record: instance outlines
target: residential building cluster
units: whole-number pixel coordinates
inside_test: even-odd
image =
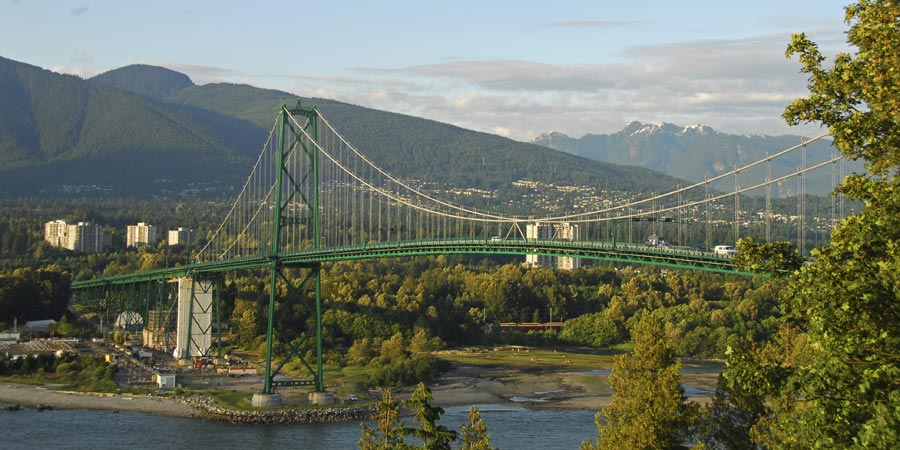
[[[126,232],[126,247],[135,247],[135,248],[143,246],[156,244],[157,240],[157,227],[140,221],[137,225],[128,225]]]
[[[58,220],[45,223],[44,228],[44,239],[55,247],[63,248],[75,251],[96,253],[102,251],[108,244],[108,237],[102,231],[101,227],[95,224],[88,222],[79,222],[76,224],[69,224],[62,220]]]
[[[110,243],[110,236],[103,231],[101,226],[87,222],[79,222],[75,224],[69,224],[63,220],[56,220],[44,223],[44,240],[54,247],[89,253],[97,253],[103,251]],[[126,229],[126,246],[135,248],[147,245],[155,245],[158,241],[157,226],[140,222],[135,225],[128,225]],[[188,245],[197,240],[196,230],[180,227],[168,232],[168,245]]]

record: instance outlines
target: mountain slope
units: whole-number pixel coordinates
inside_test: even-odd
[[[296,96],[284,92],[223,83],[195,86],[187,76],[165,69],[135,64],[84,80],[6,59],[0,59],[0,176],[0,194],[27,195],[73,192],[80,194],[159,196],[200,189],[222,195],[240,186],[271,127],[280,104],[296,104]],[[512,191],[513,182],[523,179],[556,184],[572,184],[631,191],[662,191],[683,182],[642,168],[601,163],[534,145],[410,116],[374,110],[325,99],[301,99],[305,107],[316,106],[340,132],[379,165],[401,177],[427,180],[435,185]]]
[[[122,89],[156,100],[162,101],[168,96],[195,85],[187,75],[166,68],[137,64],[127,66],[106,72],[92,78],[91,81],[97,83]]]
[[[589,134],[577,139],[558,133],[545,133],[532,140],[533,143],[599,161],[621,164],[632,164],[666,173],[674,177],[698,182],[730,171],[737,167],[763,159],[768,155],[797,145],[806,140],[799,136],[734,135],[719,132],[709,127],[697,125],[682,127],[668,123],[648,124],[633,122],[618,132],[610,134]],[[798,150],[773,161],[771,169],[771,178],[795,172],[803,164],[802,152]],[[810,144],[806,148],[807,163],[822,162],[838,152],[826,138]],[[832,187],[828,177],[811,177],[806,190],[811,193],[824,194],[831,191]],[[744,179],[766,179],[769,168],[762,164]],[[778,195],[792,195],[797,192],[795,183],[784,182],[778,189]],[[850,170],[861,170],[861,164],[850,164]],[[729,180],[733,189],[735,180]]]
[[[514,180],[525,179],[555,183],[568,183],[610,188],[659,191],[666,186],[675,186],[680,181],[634,167],[623,167],[596,163],[559,152],[548,152],[545,148],[425,119],[371,109],[325,99],[301,98],[304,107],[315,106],[348,140],[385,169],[400,176],[453,184],[457,186],[496,189],[509,186]],[[281,104],[294,105],[299,98],[289,93],[245,85],[216,83],[199,86],[193,85],[164,97],[170,103],[210,110],[248,121],[267,131],[272,127],[278,108]]]
[[[0,168],[21,166],[36,161],[47,161],[75,146],[80,136],[82,122],[86,109],[90,90],[78,77],[57,75],[39,68],[0,58],[0,145],[3,151],[0,155]]]
[[[5,178],[0,188],[5,193],[29,193],[36,189],[51,189],[51,185],[125,185],[135,192],[153,191],[151,184],[162,178],[188,180],[201,183],[214,181],[243,172],[250,154],[254,154],[265,134],[252,124],[223,114],[182,105],[165,104],[124,90],[86,81],[76,77],[58,74],[25,64],[0,58],[0,163],[0,174]]]

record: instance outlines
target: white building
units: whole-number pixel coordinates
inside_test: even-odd
[[[129,247],[139,247],[145,245],[151,245],[157,243],[157,227],[141,222],[136,225],[127,225],[126,244]]]
[[[86,222],[80,222],[76,224],[68,224],[62,220],[57,220],[45,223],[44,228],[44,240],[54,247],[65,248],[71,250],[85,252],[100,252],[107,246],[107,237],[104,235],[100,226]]]
[[[158,387],[162,389],[174,389],[176,386],[176,374],[158,373],[156,377]]]
[[[67,240],[67,223],[62,219],[44,223],[44,240],[54,247],[66,248]]]
[[[182,244],[180,245],[189,245],[197,239],[196,231],[192,229],[187,229],[179,227],[177,230],[168,230],[168,245],[171,246]]]
[[[542,223],[541,222],[526,225],[526,238],[530,240],[549,240],[553,239],[558,240],[567,240],[571,241],[579,239],[579,231],[578,224],[574,225],[567,223]],[[581,266],[581,259],[570,257],[560,257],[531,254],[527,254],[525,265],[528,267],[554,267],[566,270],[570,270]]]

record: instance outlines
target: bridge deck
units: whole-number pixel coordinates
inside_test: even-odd
[[[698,250],[653,247],[648,245],[615,243],[607,241],[577,241],[542,239],[437,239],[370,243],[362,246],[336,247],[285,253],[275,258],[268,256],[258,256],[198,262],[182,266],[141,271],[109,277],[74,282],[72,288],[76,290],[110,285],[159,280],[229,271],[273,267],[301,266],[336,261],[426,255],[457,254],[491,254],[524,255],[531,254],[655,265],[745,275],[753,274],[739,270],[729,258]]]

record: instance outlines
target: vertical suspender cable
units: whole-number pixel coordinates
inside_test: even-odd
[[[735,236],[734,237],[735,243],[740,237],[740,193],[739,195],[740,188],[738,182],[738,172],[737,163],[734,166],[734,183],[735,187],[734,196],[734,216],[735,214],[734,232]]]
[[[771,188],[772,164],[771,159],[768,159],[768,153],[766,153],[767,161],[766,195],[765,206],[765,234],[767,243],[771,241],[771,218],[772,214],[771,207]]]

